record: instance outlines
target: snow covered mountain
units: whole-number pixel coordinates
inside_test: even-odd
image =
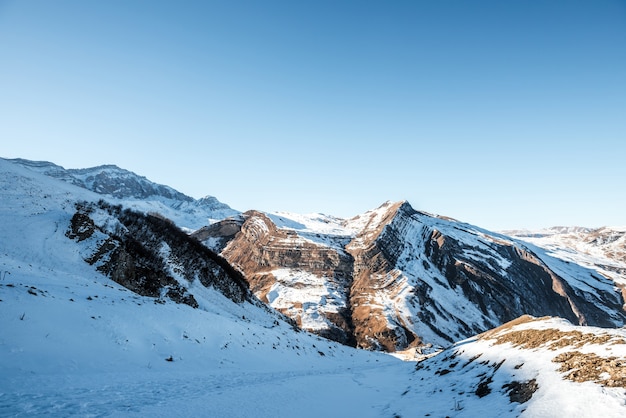
[[[505,233],[543,249],[551,256],[597,270],[602,275],[611,279],[620,287],[626,299],[626,227],[604,227],[600,228],[564,227],[555,227],[538,231],[509,231]]]
[[[91,168],[79,169],[66,169],[50,162],[34,161],[22,159],[14,159],[9,161],[40,173],[92,191],[108,198],[113,198],[116,202],[140,211],[158,213],[172,220],[180,227],[194,230],[214,221],[238,214],[239,212],[232,209],[212,196],[207,196],[197,200],[183,194],[167,186],[154,183],[144,177],[113,165],[105,165]]]
[[[120,201],[0,159],[0,402],[0,416],[127,416],[333,417],[338,416],[389,417],[447,416],[454,417],[532,417],[591,416],[620,417],[626,413],[626,379],[623,365],[626,360],[626,331],[572,325],[563,319],[525,317],[491,331],[454,344],[435,356],[420,356],[420,363],[402,361],[387,354],[351,348],[298,330],[289,321],[257,301],[240,282],[241,277],[207,249],[191,242],[164,217],[120,207]],[[292,241],[297,246],[321,245],[319,257],[301,262],[314,270],[328,269],[315,260],[330,260],[341,271],[341,257],[350,257],[369,269],[364,253],[371,252],[374,265],[385,266],[396,252],[383,244],[393,235],[402,236],[396,219],[401,208],[412,221],[426,214],[412,214],[404,204],[390,204],[348,222],[327,216],[290,216],[249,213],[209,227],[227,237],[210,241],[227,249],[243,230],[259,234],[274,225],[282,242]],[[286,263],[298,258],[298,253],[280,249]],[[477,234],[475,249],[490,243]],[[310,295],[305,287],[291,286],[294,292]],[[343,251],[338,258],[325,248]],[[284,295],[278,285],[274,300]],[[429,227],[445,220],[433,218]],[[383,286],[374,290],[382,292],[394,286]]]
[[[613,280],[602,275],[595,269],[565,262],[549,255],[546,251],[514,239],[453,220],[415,211],[407,202],[387,202],[377,209],[348,220],[318,215],[267,214],[252,211],[199,230],[193,235],[218,251],[244,273],[253,291],[259,298],[292,318],[303,328],[334,340],[364,348],[391,351],[430,345],[442,346],[490,329],[524,314],[560,316],[578,324],[620,328],[626,320],[624,301]]]
[[[186,229],[204,224],[191,235],[222,255],[213,257],[226,268],[235,267],[230,276],[242,276],[258,298],[294,320],[300,328],[348,345],[391,352],[410,348],[441,347],[504,323],[524,314],[560,316],[578,324],[612,327],[624,325],[623,298],[615,288],[622,284],[621,271],[583,262],[572,263],[539,247],[453,220],[415,211],[407,202],[387,202],[377,209],[348,220],[322,215],[268,214],[252,210],[242,215],[220,203],[212,204],[190,198],[166,186],[157,185],[142,177],[114,166],[104,166],[88,169],[68,170],[51,163],[17,159],[10,162],[91,191],[104,198],[97,204],[92,196],[72,216],[72,229],[92,231],[82,256],[118,282],[143,295],[156,296],[164,292],[170,297],[194,305],[194,298],[182,287],[176,287],[182,276],[191,284],[197,279],[206,284],[216,282],[204,273],[215,267],[184,261],[210,259],[211,252],[204,253],[192,244],[180,245],[176,228],[170,228],[167,219]],[[137,282],[137,271],[160,285],[129,283],[127,277]],[[146,269],[144,264],[156,262],[164,267]],[[621,242],[606,237],[592,242]],[[86,238],[73,231],[72,236],[79,241]],[[140,242],[141,252],[136,251],[136,242]]]
[[[192,245],[160,234],[159,229],[168,227],[157,217],[121,210],[97,194],[0,160],[0,361],[0,416],[197,416],[318,417],[323,416],[402,417],[425,416],[475,417],[496,416],[559,417],[564,415],[618,417],[625,415],[626,385],[622,364],[626,361],[626,332],[574,326],[558,319],[524,319],[457,344],[416,364],[375,352],[354,349],[294,329],[292,325],[248,297],[232,298],[216,282],[205,286],[188,265],[196,256],[183,261],[174,247]],[[142,273],[144,278],[170,276],[176,283],[166,281],[157,295],[130,290],[112,280],[107,262],[117,258],[128,276],[159,264],[164,270]],[[307,218],[307,222],[329,236],[307,235],[329,245],[344,240],[331,233],[363,225],[364,218],[342,226],[325,217]],[[285,218],[274,218],[281,228],[305,227]],[[170,293],[179,286],[175,294],[191,295],[196,303],[186,303]],[[133,249],[128,234],[140,238],[144,250]],[[160,257],[161,263],[138,258],[145,249],[144,257]],[[186,246],[186,251],[203,251]]]

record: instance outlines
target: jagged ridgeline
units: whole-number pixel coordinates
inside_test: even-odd
[[[72,217],[66,236],[81,243],[81,256],[89,263],[116,282],[140,295],[154,297],[158,300],[168,299],[194,307],[199,305],[188,289],[198,282],[205,287],[213,287],[230,299],[238,303],[254,298],[249,291],[247,283],[241,274],[219,255],[186,234],[169,220],[155,213],[141,213],[101,200],[96,203],[82,202],[76,203],[76,211]]]

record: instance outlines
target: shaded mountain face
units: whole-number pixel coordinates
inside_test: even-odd
[[[432,344],[442,346],[487,330],[524,314],[560,316],[578,324],[614,327],[624,324],[623,299],[612,281],[593,270],[561,261],[510,238],[452,220],[439,218],[415,211],[407,202],[388,203],[375,210],[346,221],[327,218],[327,225],[318,222],[310,228],[306,223],[252,211],[198,232],[197,237],[221,251],[222,255],[244,273],[254,293],[262,300],[294,319],[303,328],[342,342],[369,349],[392,351]]]
[[[198,283],[202,286],[214,288],[227,297],[237,303],[254,300],[242,275],[220,256],[187,235],[168,220],[152,214],[145,214],[109,204],[102,200],[97,203],[83,202],[77,204],[66,233],[67,237],[79,243],[84,260],[119,284],[140,295],[153,297],[161,300],[166,298],[178,303],[183,303],[195,308],[199,305],[188,289]]]
[[[507,231],[508,234],[540,248],[551,256],[570,263],[574,263],[594,269],[604,276],[614,281],[617,286],[621,288],[624,298],[626,298],[626,227],[604,227],[595,229],[578,227],[555,227],[537,231]]]

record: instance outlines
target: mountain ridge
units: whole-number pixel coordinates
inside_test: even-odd
[[[613,327],[624,325],[623,295],[615,291],[611,277],[594,274],[593,270],[566,265],[543,251],[517,240],[448,218],[414,210],[407,201],[389,202],[348,220],[320,214],[300,215],[281,213],[270,214],[253,210],[243,213],[234,211],[219,219],[210,220],[194,230],[187,228],[186,232],[216,252],[243,274],[256,297],[287,316],[304,329],[343,343],[363,348],[393,352],[413,347],[445,346],[455,341],[487,330],[524,314],[561,316],[575,323]],[[149,180],[113,165],[70,171],[51,163],[17,160],[20,166],[33,166],[40,172],[70,183],[111,170],[115,174],[107,176],[109,188],[94,187],[96,182],[83,182],[82,187],[121,202],[108,191],[119,189],[115,182],[131,178],[152,184]],[[168,187],[157,185],[152,188],[158,197],[170,199],[164,211],[146,210],[135,195],[125,203],[131,209],[172,219],[180,226],[180,218],[195,226],[202,222],[190,220],[195,214],[180,209],[187,201],[176,200],[174,192],[158,193]]]
[[[318,417],[322,416],[405,417],[410,416],[501,417],[624,416],[626,380],[623,365],[626,360],[626,331],[574,325],[561,318],[520,318],[478,335],[449,344],[440,353],[420,346],[394,356],[368,350],[357,350],[299,330],[265,305],[231,299],[215,285],[205,286],[195,274],[205,254],[190,254],[188,238],[160,213],[137,211],[132,205],[44,175],[0,159],[0,316],[3,325],[0,343],[0,416],[199,416]],[[364,269],[371,268],[362,252],[372,254],[375,267],[393,268],[378,291],[405,290],[417,283],[411,263],[435,269],[437,260],[478,259],[485,269],[506,269],[508,265],[484,230],[420,213],[390,202],[380,210],[373,210],[349,222],[320,215],[269,215],[252,211],[229,219],[230,225],[209,224],[209,228],[235,236],[246,221],[258,238],[293,244],[291,250],[314,249],[341,266],[331,250],[344,248],[360,233],[354,256]],[[294,250],[283,258],[283,281],[294,277],[288,265],[295,260],[312,271],[329,266]],[[110,267],[120,269],[118,279],[149,282],[152,273],[160,286],[155,293],[125,287],[107,272]],[[533,253],[545,260],[557,271],[567,264],[533,248]],[[433,288],[460,280],[458,276],[431,276]],[[314,288],[323,289],[326,284],[303,270],[299,272]],[[141,273],[150,257],[160,259],[152,265],[166,267],[149,274]],[[289,302],[278,287],[270,297]],[[437,309],[448,309],[445,296],[438,303]],[[491,238],[509,243],[512,239],[495,234]],[[197,304],[183,302],[186,294],[192,295]],[[437,315],[434,305],[423,309]],[[428,282],[416,287],[428,291]],[[388,247],[398,238],[401,245]],[[160,280],[169,275],[175,282]],[[121,247],[124,255],[113,255]]]
[[[180,192],[168,186],[155,183],[142,176],[112,164],[102,165],[96,167],[76,169],[67,169],[53,163],[45,161],[33,161],[22,159],[6,159],[4,160],[50,177],[75,185],[94,192],[106,198],[113,198],[115,203],[123,202],[126,206],[145,212],[157,212],[172,220],[181,227],[190,231],[201,227],[216,220],[236,215],[240,212],[233,209],[216,198],[208,195],[199,199],[195,199]]]
[[[446,218],[415,211],[408,202],[385,202],[381,207],[335,225],[328,234],[308,229],[301,215],[290,224],[281,213],[282,228],[272,222],[272,218],[255,211],[246,212],[242,221],[229,220],[228,237],[206,231],[200,238],[208,245],[220,240],[222,254],[244,272],[251,282],[251,288],[259,298],[289,316],[306,329],[343,342],[354,340],[359,347],[389,351],[402,350],[414,345],[432,344],[444,346],[458,339],[484,331],[523,314],[562,316],[576,323],[606,326],[620,326],[624,324],[623,300],[610,281],[590,270],[560,264],[546,254],[512,238]],[[326,271],[319,270],[315,263],[329,267]],[[546,258],[555,265],[551,268],[545,263]],[[220,222],[213,227],[218,231]]]

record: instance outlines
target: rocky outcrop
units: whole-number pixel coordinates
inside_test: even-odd
[[[236,230],[237,221],[224,220],[196,234],[198,238],[213,242],[210,238],[221,239],[232,237],[221,254],[231,263],[243,272],[254,294],[266,303],[295,320],[298,326],[316,332],[321,335],[349,345],[354,345],[350,320],[349,306],[345,291],[351,281],[352,259],[345,251],[316,243],[300,236],[293,231],[280,229],[263,213],[256,211],[250,211],[243,214],[243,220],[237,233],[232,236],[232,232]]]
[[[240,232],[245,219],[241,216],[236,217],[230,217],[212,224],[203,227],[190,234],[191,237],[201,242],[214,251],[219,252],[223,250],[230,240],[234,238],[236,234]]]
[[[246,212],[240,221],[231,220],[207,228],[199,238],[213,243],[222,238],[222,255],[244,273],[253,292],[264,301],[297,321],[302,328],[339,341],[368,349],[393,351],[432,344],[443,346],[502,324],[524,314],[560,316],[576,323],[608,327],[621,326],[626,319],[622,306],[623,299],[610,280],[580,266],[550,266],[529,248],[507,237],[449,219],[441,218],[415,211],[407,202],[387,202],[379,208],[342,223],[343,237],[295,226],[277,226],[267,214],[254,211]]]
[[[72,218],[66,235],[83,245],[82,255],[87,262],[119,284],[140,295],[153,297],[161,300],[165,298],[197,308],[198,304],[189,288],[196,282],[206,287],[213,287],[230,299],[238,303],[252,299],[247,283],[241,274],[220,256],[187,235],[168,220],[158,216],[131,211],[101,201],[97,204],[85,203],[77,204],[77,210]],[[99,219],[97,224],[93,218]]]

